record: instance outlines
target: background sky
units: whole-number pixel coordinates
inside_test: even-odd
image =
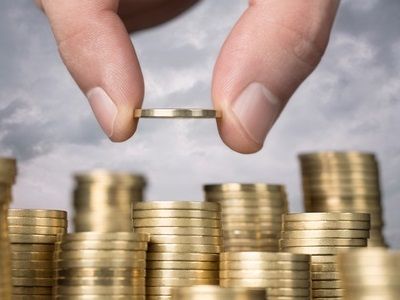
[[[46,19],[30,0],[1,0],[0,5],[0,155],[12,155],[19,159],[19,173],[13,207],[36,208],[70,209],[73,174],[78,171],[102,168],[133,171],[145,174],[149,181],[147,198],[153,200],[202,200],[202,184],[228,181],[281,183],[287,186],[291,211],[301,211],[302,205],[298,153],[308,151],[333,150],[362,150],[375,152],[380,162],[386,223],[386,235],[392,246],[400,246],[400,74],[400,0],[348,0],[342,2],[327,52],[320,66],[296,93],[269,136],[263,150],[253,155],[243,155],[232,152],[220,141],[214,120],[188,121],[142,120],[134,138],[122,144],[113,144],[103,135],[83,95],[74,83],[59,58],[54,40]],[[205,0],[189,12],[163,26],[137,34],[133,38],[143,70],[146,84],[145,107],[211,107],[210,92],[212,69],[222,43],[234,23],[245,9],[248,1],[217,0]]]

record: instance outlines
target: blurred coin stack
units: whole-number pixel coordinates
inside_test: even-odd
[[[372,248],[349,251],[338,255],[338,265],[341,278],[343,283],[344,295],[344,300],[396,300],[400,299],[400,252],[383,249]]]
[[[57,295],[56,299],[83,299],[91,300],[94,299],[120,299],[145,300],[146,251],[148,244],[149,236],[145,234],[122,232],[107,233],[85,232],[66,234],[60,242],[57,255],[58,259],[57,282]]]
[[[282,238],[280,241],[281,251],[302,254],[311,254],[312,299],[323,299],[327,298],[342,299],[343,294],[335,255],[339,252],[367,246],[370,226],[370,218],[369,214],[357,213],[299,213],[283,215],[283,225]]]
[[[156,299],[161,300],[171,299],[172,288],[204,284],[218,284],[218,263],[221,241],[220,218],[220,206],[215,203],[178,201],[162,201],[158,202],[143,202],[134,204],[133,213],[134,232],[151,234],[147,258],[146,294],[148,300]]]
[[[287,199],[284,185],[227,183],[223,184],[208,185],[204,186],[205,195],[206,201],[219,203],[221,206],[221,214],[223,237],[223,247],[224,251],[279,251],[279,241],[282,222],[281,215],[287,212]]]
[[[266,288],[268,299],[279,300],[301,300],[310,298],[311,273],[310,272],[310,256],[302,254],[263,252],[222,252],[220,258],[220,285],[224,287],[231,287]]]
[[[10,243],[8,233],[8,227],[7,218],[9,206],[12,200],[12,186],[15,182],[17,171],[16,163],[15,159],[0,157],[0,299],[5,300],[10,300],[12,296],[11,263]]]
[[[99,170],[87,173],[75,175],[76,185],[74,192],[74,207],[75,209],[74,222],[76,232],[94,231],[99,232],[128,232],[132,231],[132,222],[131,213],[133,203],[142,201],[145,184],[145,180],[143,176],[126,173],[118,173]]]
[[[381,196],[379,180],[379,170],[378,163],[374,154],[369,153],[351,152],[323,152],[317,153],[303,154],[299,156],[301,167],[305,207],[306,212],[358,212],[371,214],[371,229],[370,233],[369,246],[382,247],[386,246],[383,234],[383,230],[384,224],[382,215]]]
[[[55,244],[59,236],[65,234],[67,230],[67,215],[66,211],[52,210],[20,209],[10,209],[8,215],[9,232],[12,254],[12,271],[13,293],[13,299],[27,299],[27,297],[34,297],[42,299],[52,299],[53,287],[55,281],[54,264]]]
[[[266,296],[266,290],[262,288],[262,289],[232,288],[225,288],[213,285],[198,285],[200,286],[183,287],[174,289],[172,295],[172,300],[263,300],[267,299]]]

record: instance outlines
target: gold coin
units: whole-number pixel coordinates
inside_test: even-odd
[[[311,270],[314,272],[339,272],[339,271],[338,267],[336,263],[329,263],[321,264],[313,263],[311,266]]]
[[[201,285],[217,285],[219,282],[218,276],[217,278],[147,278],[146,281],[146,285],[147,287],[158,286],[165,286],[178,287],[182,286]]]
[[[10,209],[8,212],[8,216],[12,217],[16,217],[37,218],[45,218],[58,219],[62,219],[66,220],[67,216],[67,212],[66,211],[56,210],[52,210],[30,209]]]
[[[17,243],[13,243],[12,242],[11,247],[12,252],[51,252],[55,250],[55,248],[54,244],[25,244]]]
[[[56,296],[56,300],[123,300],[127,299],[127,296],[129,297],[129,300],[146,300],[146,296],[145,295],[93,295],[89,295],[83,294],[85,295],[60,295]]]
[[[309,262],[311,256],[302,254],[284,253],[278,253],[256,252],[224,252],[220,254],[220,262],[227,261],[229,262],[234,261],[245,261],[243,260],[250,261],[276,261]]]
[[[267,238],[265,239],[272,238],[277,239],[277,237],[281,235],[275,231],[267,231],[254,229],[252,230],[243,230],[237,229],[227,230],[223,229],[223,235],[225,239],[237,238],[252,239],[260,239]]]
[[[235,279],[235,278],[239,279],[243,278],[250,279],[288,279],[301,280],[310,278],[310,271],[295,271],[273,270],[220,270],[220,279]]]
[[[313,289],[312,292],[312,296],[315,297],[342,297],[344,293],[343,294],[343,289]]]
[[[86,241],[85,239],[80,241],[70,241],[61,243],[61,249],[66,250],[83,250],[81,249],[90,250],[137,250],[137,251],[141,250],[145,251],[147,248],[147,242],[142,242],[120,241],[104,241],[90,240]]]
[[[12,272],[12,276],[15,277],[35,278],[53,278],[54,274],[53,270],[47,269],[13,269]]]
[[[219,260],[219,255],[217,254],[201,253],[193,253],[193,250],[192,252],[186,253],[173,252],[155,253],[147,253],[147,262],[154,261],[186,261],[205,262],[203,261],[210,262],[218,262]]]
[[[185,119],[188,118],[200,119],[217,118],[221,118],[223,112],[210,109],[202,109],[192,108],[188,109],[184,108],[157,108],[155,109],[135,109],[134,116],[136,118],[174,118],[172,119],[181,118]]]
[[[9,238],[11,243],[13,244],[15,243],[20,244],[18,243],[27,244],[33,244],[31,243],[40,244],[52,244],[56,242],[58,238],[54,235],[38,235],[30,234],[32,235],[24,234],[9,234]]]
[[[188,244],[150,244],[148,250],[150,252],[169,252],[190,253],[219,253],[221,249],[220,246],[213,245],[209,245],[195,244],[196,245]]]
[[[278,216],[283,214],[286,213],[286,209],[282,208],[266,207],[262,207],[248,208],[244,209],[240,207],[225,207],[221,210],[222,218],[223,218],[228,215],[278,215]]]
[[[339,280],[316,280],[312,282],[312,285],[313,289],[338,289],[342,288],[342,282]]]
[[[212,278],[218,278],[219,276],[219,272],[214,270],[160,270],[150,271],[150,269],[147,275],[147,278],[203,278],[207,279]]]
[[[153,201],[151,202],[139,202],[135,203],[133,207],[133,211],[146,210],[164,210],[162,209],[171,210],[195,210],[216,211],[216,212],[220,211],[220,206],[215,203],[206,202],[188,201]]]
[[[86,260],[61,260],[57,261],[57,266],[60,268],[130,268],[145,268],[145,260],[139,260],[117,259],[108,260],[100,259],[88,259]]]
[[[146,282],[143,275],[141,279],[140,277],[134,279],[130,278],[122,277],[89,277],[69,278],[57,279],[57,284],[63,286],[78,286],[83,285],[94,286],[98,285],[105,286],[144,286]]]
[[[186,219],[182,218],[149,218],[145,219],[139,219],[133,220],[134,227],[178,227],[182,226],[183,227],[205,227],[218,228],[222,225],[219,220],[207,219],[200,219],[190,218]]]
[[[148,242],[149,240],[149,236],[148,234],[128,232],[115,232],[111,233],[89,232],[79,232],[77,233],[71,233],[63,237],[63,241],[127,241]]]
[[[17,277],[13,277],[12,280],[13,285],[16,286],[52,286],[54,282],[54,279],[52,278],[29,278]]]
[[[218,270],[219,268],[218,263],[216,262],[207,262],[187,261],[147,261],[147,263],[146,267],[148,271],[153,270]]]
[[[51,295],[52,293],[52,287],[19,287],[15,286],[12,291],[14,295]]]
[[[14,300],[47,300],[51,299],[50,295],[13,295],[12,298]]]
[[[80,268],[62,269],[58,271],[58,276],[61,277],[74,278],[87,277],[91,278],[96,277],[134,277],[140,269],[136,269],[128,267],[115,268],[99,267],[93,268]]]
[[[311,264],[317,264],[324,263],[322,264],[329,263],[336,263],[337,261],[336,255],[312,255],[310,256],[311,262]],[[355,249],[351,251],[355,251],[356,248],[353,248]]]
[[[180,209],[176,210],[172,209],[157,209],[159,210],[153,209],[155,210],[136,210],[138,211],[133,210],[133,219],[154,218],[193,218],[216,219],[220,219],[220,213],[217,211],[209,211],[196,209],[192,210],[184,210]]]
[[[224,247],[235,246],[258,245],[256,246],[274,246],[279,247],[279,240],[277,239],[247,239],[231,238],[229,239],[225,238],[224,243]]]
[[[339,253],[340,251],[353,249],[357,246],[352,247],[350,246],[343,246],[323,247],[311,246],[309,247],[281,247],[281,251],[295,253],[301,254],[318,255],[333,255]]]
[[[339,272],[319,272],[313,271],[311,274],[312,280],[338,280],[340,279],[340,275]]]
[[[237,287],[254,287],[275,288],[309,288],[311,281],[309,280],[303,280],[281,279],[253,279],[243,278],[241,279],[220,279],[220,285],[224,287],[228,287],[232,286]]]
[[[57,294],[60,295],[145,295],[144,287],[140,286],[119,286],[89,285],[87,286],[83,285],[78,286],[57,286]]]
[[[143,251],[118,250],[88,250],[84,249],[82,250],[71,250],[63,251],[59,253],[60,258],[62,258],[66,260],[71,259],[129,259],[142,260],[146,259],[146,253]]]
[[[214,236],[218,237],[221,236],[221,230],[218,228],[193,227],[192,227],[143,227],[139,228],[135,228],[135,232],[147,233],[151,235],[174,235],[185,236],[189,235]]]
[[[281,247],[298,247],[319,246],[325,246],[329,247],[340,246],[367,246],[367,239],[347,239],[341,238],[343,239],[290,239],[286,240],[284,239],[280,240],[280,243]]]
[[[280,231],[282,226],[280,222],[275,224],[271,223],[249,223],[243,222],[241,223],[227,223],[229,224],[224,223],[222,226],[223,230],[232,230],[236,229],[241,230],[245,230],[250,229],[248,230],[256,229],[270,231],[275,231],[279,232]]]
[[[11,255],[12,259],[15,260],[52,260],[54,255],[54,252],[12,252]]]
[[[299,297],[309,297],[311,293],[309,288],[269,288],[268,287],[267,292],[268,295],[274,297],[272,298],[279,297],[295,297],[296,300],[298,296]]]
[[[246,246],[225,246],[223,247],[224,251],[235,252],[242,252],[255,251],[274,252],[279,252],[279,247],[277,246],[269,246],[269,247],[261,245],[262,246],[254,245],[250,245]]]
[[[215,245],[220,245],[222,241],[222,238],[218,237],[201,236],[182,236],[160,235],[152,235],[151,238],[151,242],[154,243],[161,244],[159,243],[168,244],[172,243],[181,244],[194,244]]]
[[[29,234],[44,235],[53,235],[66,233],[66,228],[62,227],[54,227],[34,226],[18,226],[10,225],[8,229],[10,234],[24,234],[31,235]]]
[[[350,239],[357,238],[355,239],[365,238],[369,238],[369,230],[303,230],[305,231],[298,230],[295,231],[286,231],[282,232],[282,238],[285,239],[318,239],[318,238],[322,239],[341,238]]]
[[[368,230],[370,227],[370,223],[365,221],[308,221],[304,222],[284,222],[283,225],[284,231],[297,230],[333,230],[337,229],[360,230]]]
[[[281,216],[275,215],[270,216],[268,215],[258,215],[254,216],[250,215],[242,215],[244,216],[236,215],[231,216],[229,215],[225,215],[222,219],[223,224],[232,223],[241,223],[245,222],[254,223],[267,223],[269,222],[274,224],[278,223],[280,224],[282,223]]]
[[[17,260],[12,260],[11,265],[13,269],[52,269],[54,264],[53,261],[49,260],[21,260],[15,261]]]
[[[290,214],[287,214],[283,216],[284,221],[289,222],[315,221],[369,221],[370,219],[369,214],[355,213],[294,213]]]
[[[309,262],[280,261],[269,261],[265,260],[255,261],[250,261],[245,260],[241,261],[220,261],[220,269],[223,270],[281,270],[302,271],[306,271],[310,269],[310,265]]]
[[[262,300],[266,299],[266,294],[265,289],[231,288],[223,288],[218,286],[210,285],[205,285],[201,286],[197,286],[174,288],[172,292],[173,299],[181,299],[204,300],[202,299],[211,300],[229,300],[233,299],[240,300]]]
[[[59,227],[67,227],[67,222],[65,219],[53,218],[42,218],[18,217],[8,216],[7,220],[9,225],[30,226],[38,226]]]
[[[242,183],[225,183],[223,184],[208,184],[203,186],[204,191],[207,192],[231,192],[238,191],[261,192],[266,191],[277,192],[285,192],[285,187],[282,185],[278,185],[259,183],[250,184]]]

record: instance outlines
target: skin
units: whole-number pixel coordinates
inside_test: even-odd
[[[340,0],[250,0],[248,7],[234,26],[223,45],[215,65],[212,84],[212,97],[215,108],[223,111],[223,119],[217,123],[221,138],[228,147],[240,153],[254,153],[261,149],[267,134],[292,95],[303,81],[309,76],[319,63],[327,46],[331,30]],[[115,114],[111,117],[105,113],[97,120],[113,142],[125,141],[133,135],[137,127],[137,121],[132,118],[134,109],[141,107],[144,95],[144,83],[139,63],[128,33],[162,24],[193,6],[199,1],[193,0],[51,0],[36,0],[37,4],[47,15],[63,60],[70,73],[83,92],[87,95],[96,87],[100,87],[108,95],[115,107]]]

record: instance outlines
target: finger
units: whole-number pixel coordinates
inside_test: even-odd
[[[287,0],[254,0],[235,26],[222,48],[214,70],[213,87],[212,91],[214,104],[217,109],[223,110],[223,117],[219,123],[219,131],[222,139],[231,149],[244,153],[252,153],[261,149],[267,134],[275,122],[290,97],[298,87],[314,69],[319,62],[326,47],[333,22],[340,0],[303,0],[299,1]]]
[[[75,80],[88,99],[95,116],[103,130],[113,141],[122,141],[127,139],[135,132],[137,123],[133,117],[133,110],[141,106],[144,93],[144,87],[142,74],[132,43],[124,26],[117,14],[119,1],[115,0],[42,0],[42,7],[48,17],[56,39],[62,59]]]

